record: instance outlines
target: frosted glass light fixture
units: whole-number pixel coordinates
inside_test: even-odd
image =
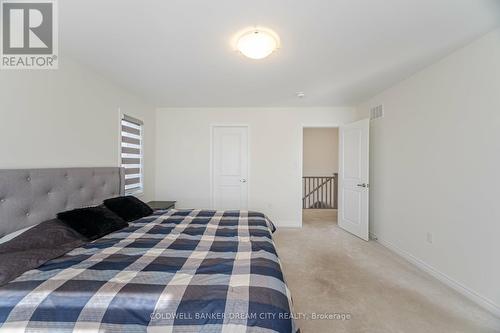
[[[242,33],[238,36],[236,44],[236,48],[244,55],[249,58],[254,59],[262,59],[268,57],[272,53],[278,48],[280,43],[278,35],[270,29],[262,28],[252,28],[251,30],[247,30]]]

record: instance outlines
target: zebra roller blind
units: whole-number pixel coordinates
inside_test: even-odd
[[[124,115],[121,121],[121,165],[125,170],[125,194],[133,194],[143,192],[143,152],[142,148],[143,134],[143,122],[137,119]]]

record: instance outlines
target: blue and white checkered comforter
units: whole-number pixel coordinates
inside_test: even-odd
[[[179,210],[158,211],[153,215],[136,221],[127,228],[90,243],[21,276],[0,289],[0,332],[156,332],[160,333],[175,332],[296,332],[292,315],[290,293],[284,281],[282,270],[272,239],[273,224],[261,213],[237,211]]]

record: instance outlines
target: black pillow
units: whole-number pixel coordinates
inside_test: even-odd
[[[102,206],[97,207],[81,208],[59,213],[57,217],[79,233],[86,237],[90,240],[94,240],[104,236],[114,231],[116,231],[128,226],[128,223],[107,208]]]
[[[152,214],[153,213],[153,209],[143,202],[137,198],[133,196],[122,196],[124,197],[119,197],[108,199],[103,202],[105,206],[123,219],[128,222],[133,221]]]

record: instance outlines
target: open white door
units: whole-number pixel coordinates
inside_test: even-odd
[[[365,119],[340,127],[339,138],[339,200],[338,222],[340,227],[353,234],[365,240],[369,240],[369,119]]]

